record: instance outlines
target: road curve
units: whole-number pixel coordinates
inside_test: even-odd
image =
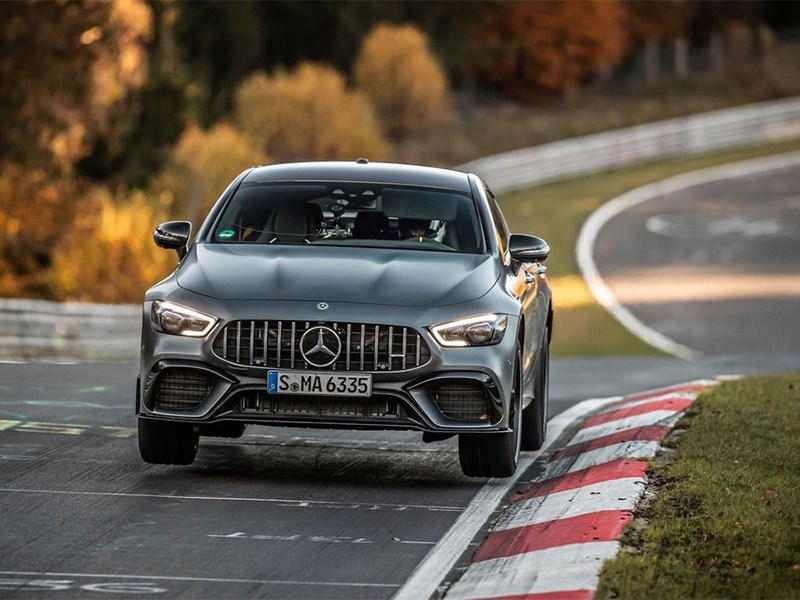
[[[648,329],[681,347],[708,356],[771,356],[776,369],[797,367],[796,344],[800,336],[800,321],[796,317],[800,308],[800,154],[761,162],[762,167],[729,165],[715,171],[719,176],[680,177],[676,183],[651,187],[628,204],[609,214],[595,234],[591,250],[596,272],[622,310]]]

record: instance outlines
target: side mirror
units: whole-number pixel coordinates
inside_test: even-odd
[[[188,251],[187,247],[191,233],[192,225],[189,221],[168,221],[157,226],[153,234],[153,238],[156,245],[162,248],[176,250],[180,259],[184,257]]]
[[[509,248],[510,254],[512,259],[522,262],[543,262],[548,258],[550,250],[549,245],[542,239],[536,236],[521,234],[512,234],[510,237]]]

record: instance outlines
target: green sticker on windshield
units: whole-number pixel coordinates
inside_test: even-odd
[[[236,233],[232,230],[228,229],[229,230],[224,230],[219,232],[217,235],[219,239],[228,239],[232,238],[235,234]]]

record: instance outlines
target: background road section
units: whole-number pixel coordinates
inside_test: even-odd
[[[800,331],[800,241],[800,166],[795,165],[696,185],[649,200],[619,213],[598,232],[593,254],[600,273],[621,304],[645,324],[674,341],[709,356],[771,356],[774,370],[797,366],[796,346]]]

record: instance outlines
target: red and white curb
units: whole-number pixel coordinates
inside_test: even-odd
[[[502,513],[462,576],[446,593],[447,600],[462,600],[480,598],[527,599],[592,599],[604,560],[615,557],[620,545],[619,538],[644,490],[647,462],[660,449],[660,440],[667,435],[683,412],[704,388],[718,384],[721,379],[703,380],[624,397],[593,401],[592,410],[579,429],[548,461],[543,475],[529,490],[512,499],[512,505]]]

